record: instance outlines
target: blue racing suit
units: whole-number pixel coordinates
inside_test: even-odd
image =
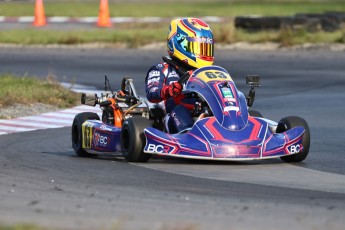
[[[167,132],[172,133],[176,133],[188,128],[192,127],[193,121],[191,111],[194,107],[195,99],[191,98],[185,98],[183,94],[176,97],[162,98],[161,92],[163,87],[172,83],[178,81],[181,76],[173,65],[163,62],[151,67],[148,72],[145,78],[147,99],[152,103],[159,103],[164,101],[165,108],[166,112],[165,121],[165,127]]]

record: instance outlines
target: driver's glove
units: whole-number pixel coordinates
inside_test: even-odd
[[[180,95],[182,91],[183,88],[181,84],[177,82],[174,82],[170,84],[162,87],[161,94],[162,99],[165,100],[170,97],[176,97]]]

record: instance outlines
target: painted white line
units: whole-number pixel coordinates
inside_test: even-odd
[[[73,115],[73,120],[76,114],[77,115],[79,113],[88,112],[95,113],[99,116],[102,116],[102,112],[100,111],[96,112],[92,111],[78,110],[72,110],[74,111],[69,112],[71,111],[64,111],[64,113]]]
[[[39,128],[37,127],[44,128],[58,128],[63,127],[62,125],[58,125],[48,124],[41,123],[41,121],[30,121],[19,119],[12,119],[10,120],[0,120],[0,127],[2,123],[3,124],[9,124],[21,126],[21,125],[26,126],[33,126],[33,128]]]
[[[61,17],[55,16],[57,17],[51,17],[47,18],[47,22],[58,23],[68,22],[70,19],[69,17]]]
[[[1,125],[0,130],[4,131],[5,129],[7,132],[11,132],[13,131],[18,132],[22,132],[29,131],[38,130],[34,128],[26,128],[14,127],[2,126]]]
[[[222,18],[215,16],[207,16],[200,18],[204,21],[211,22],[222,22]]]
[[[73,111],[77,112],[84,111],[93,111],[97,113],[97,112],[101,112],[102,111],[98,105],[96,107],[88,106],[78,107],[74,107],[70,109],[64,110],[61,111]]]
[[[135,18],[131,17],[114,17],[109,19],[111,20],[110,21],[114,23],[123,23],[134,22],[135,20]]]
[[[34,21],[34,17],[30,16],[22,16],[24,17],[19,17],[17,21],[20,22],[26,23],[30,23]]]
[[[76,115],[82,112],[92,112],[96,113],[100,118],[102,115],[102,111],[98,105],[94,107],[89,106],[85,105],[81,105],[75,107],[54,112],[50,112],[41,114],[36,116],[32,116],[22,117],[6,120],[0,120],[0,135],[13,134],[11,133],[31,131],[42,129],[55,128],[70,127]],[[73,85],[65,83],[62,83],[63,86],[71,90],[76,91],[76,87],[81,92],[85,92],[85,88],[97,93],[104,92],[96,89],[92,87],[85,87],[81,85]]]
[[[47,117],[47,116],[50,117],[48,116],[55,117],[57,119],[74,119],[75,115],[76,114],[65,114],[58,112],[55,113],[53,112],[49,113],[40,114],[42,115],[40,116]]]
[[[152,23],[156,23],[158,22],[169,21],[174,18],[149,17],[143,17],[139,18],[131,17],[111,17],[110,20],[113,23],[129,23],[133,22]],[[50,23],[67,23],[71,22],[78,23],[96,23],[98,19],[98,17],[81,17],[77,18],[69,17],[56,16],[54,17],[46,17],[47,22]],[[30,23],[34,21],[34,17],[33,16],[11,17],[0,16],[0,22],[6,22],[6,21],[22,23]],[[215,16],[207,16],[200,18],[203,20],[207,22],[222,22],[223,18]],[[173,17],[176,18],[178,17]]]
[[[102,111],[99,105],[96,105],[95,107],[84,105],[75,107],[71,108],[74,110],[78,110],[78,114],[81,111],[89,112],[102,113]]]
[[[96,17],[86,17],[82,18],[78,18],[77,21],[83,23],[93,23],[97,22],[98,18]]]
[[[72,109],[68,109],[70,110],[65,110],[59,111],[66,114],[72,114],[77,115],[75,114],[80,113],[80,110]],[[92,111],[94,110],[89,110]],[[97,112],[99,112],[98,110]]]
[[[158,22],[162,21],[162,18],[158,17],[143,17],[145,18],[140,18],[136,21],[145,23],[152,22]]]
[[[52,119],[49,121],[48,119],[47,122],[44,118],[38,117],[40,118],[34,117],[23,117],[19,119],[21,120],[19,121],[28,122],[38,122],[42,124],[53,125],[62,126],[60,127],[65,127],[70,121],[71,120],[64,121],[60,122],[62,121],[57,121],[56,119]]]
[[[55,118],[50,118],[38,116],[36,117],[25,117],[26,120],[39,121],[51,122],[52,123],[61,124],[66,126],[70,126],[72,124],[72,120],[66,120],[68,121],[64,120],[65,121],[58,120]]]
[[[99,105],[94,106],[96,107],[86,105],[83,105],[79,106],[73,107],[73,109],[84,110],[93,110],[98,111],[96,110],[101,110]]]
[[[74,107],[71,109],[84,110],[90,110],[97,111],[101,111],[101,109],[99,105],[97,103],[97,105],[93,107],[94,106],[83,105]]]

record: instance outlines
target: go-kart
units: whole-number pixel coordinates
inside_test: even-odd
[[[247,76],[246,80],[250,87],[249,93],[245,95],[237,89],[235,84],[230,75],[224,68],[217,66],[209,66],[200,68],[194,71],[191,76],[185,75],[180,79],[180,83],[184,85],[184,96],[189,97],[195,97],[197,101],[192,112],[195,121],[192,127],[175,134],[165,132],[163,122],[165,111],[156,104],[150,104],[146,98],[138,96],[132,80],[124,78],[121,85],[121,91],[104,93],[100,96],[82,94],[82,104],[94,106],[98,103],[102,110],[102,120],[94,113],[81,113],[75,116],[72,126],[72,145],[76,154],[80,156],[89,156],[96,153],[121,153],[128,162],[144,162],[149,160],[152,155],[211,160],[224,160],[228,161],[239,160],[254,160],[274,158],[279,158],[287,162],[299,162],[304,160],[308,155],[310,143],[310,133],[308,125],[304,119],[294,116],[284,117],[278,123],[265,118],[257,111],[247,109],[253,104],[255,96],[255,88],[260,86],[260,76]]]

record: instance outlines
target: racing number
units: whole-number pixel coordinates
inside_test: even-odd
[[[209,78],[211,79],[216,78],[222,78],[226,79],[228,77],[222,72],[211,72],[207,71],[206,73],[205,71],[205,75]]]
[[[83,143],[83,148],[89,149],[91,148],[92,136],[92,126],[86,125],[84,126],[83,127],[83,141],[82,145]]]

